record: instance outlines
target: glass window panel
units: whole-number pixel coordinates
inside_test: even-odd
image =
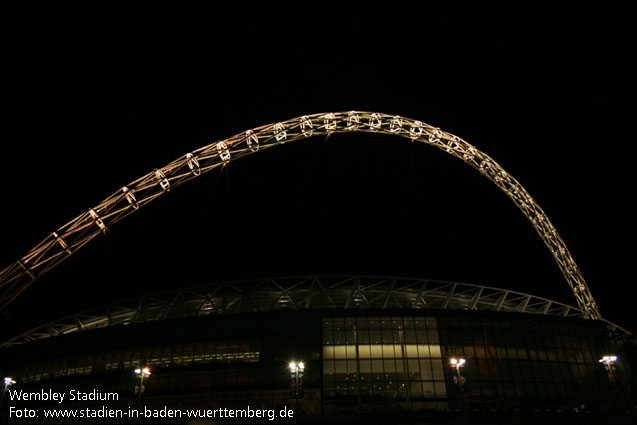
[[[416,329],[416,335],[418,344],[419,343],[427,343],[428,341],[427,331],[422,329]]]
[[[384,329],[381,331],[382,341],[384,343],[394,343],[394,339],[392,329]]]
[[[369,327],[369,322],[368,318],[364,317],[359,317],[356,319],[356,323],[357,329],[361,330],[362,329],[368,329]]]
[[[384,362],[384,367],[385,373],[394,373],[396,372],[395,361],[392,359],[385,359]]]
[[[324,346],[323,349],[323,358],[326,359],[333,359],[334,357],[334,346]]]
[[[419,381],[413,381],[409,383],[410,387],[410,395],[413,397],[422,396],[423,394],[422,383]]]
[[[361,359],[364,358],[371,358],[370,345],[359,345],[358,348],[359,352],[359,356]]]
[[[383,353],[383,357],[386,358],[391,358],[395,357],[394,350],[394,345],[383,345],[382,347]]]
[[[496,348],[497,356],[500,359],[507,359],[508,357],[507,358],[506,348],[502,347],[498,347]]]
[[[345,359],[346,357],[346,346],[342,345],[336,345],[332,348],[334,348],[334,358],[339,359]]]
[[[371,361],[369,360],[360,360],[359,364],[360,372],[361,373],[370,373],[372,372],[371,365]]]
[[[428,342],[431,343],[437,344],[440,342],[439,337],[438,331],[434,329],[429,329],[428,332]]]
[[[404,338],[404,342],[408,344],[415,344],[417,341],[416,335],[416,331],[413,329],[406,329],[403,334]]]
[[[334,337],[334,344],[343,344],[346,342],[345,339],[345,333],[343,329],[341,328],[336,328],[333,333]]]
[[[418,349],[418,345],[408,344],[405,347],[406,352],[406,356],[409,358],[427,357],[429,356],[419,356]]]
[[[432,371],[431,362],[430,360],[419,360],[421,377],[423,380],[432,379],[433,379],[433,375]]]
[[[323,373],[326,374],[333,374],[334,372],[334,362],[330,360],[331,361],[324,361],[323,364]]]
[[[347,368],[346,361],[344,360],[336,360],[335,363],[335,373],[340,374],[344,374],[347,372]]]
[[[430,356],[433,358],[440,358],[441,356],[441,350],[439,345],[430,345],[429,348],[430,352]]]
[[[557,357],[555,351],[551,350],[553,349],[548,349],[550,350],[546,352],[547,358],[550,361],[557,361]]]
[[[323,345],[329,345],[333,344],[334,339],[333,338],[333,332],[330,330],[324,330],[323,333],[322,337],[323,339]]]
[[[381,341],[381,335],[380,330],[376,329],[371,329],[369,330],[370,336],[370,342],[374,344],[379,344]]]
[[[351,374],[356,374],[357,372],[357,361],[355,360],[347,360],[347,372]]]
[[[346,355],[348,359],[355,359],[356,357],[356,346],[354,345],[347,345],[346,348]]]
[[[372,372],[375,374],[382,374],[383,372],[383,360],[372,360]]]
[[[423,383],[422,381],[423,393],[426,396],[430,396],[430,397],[435,395],[434,386],[434,382],[428,381],[424,381]]]
[[[413,373],[415,376],[419,376],[420,372],[419,361],[415,359],[408,359],[407,364],[408,372],[410,373],[410,377],[411,377]]]
[[[444,380],[444,374],[443,363],[441,359],[433,359],[431,360],[432,364],[433,375],[434,379],[443,380]]]
[[[372,345],[370,346],[371,356],[373,358],[382,358],[382,346],[378,345]]]
[[[366,329],[362,330],[357,331],[358,342],[361,344],[369,344],[370,342],[369,331]]]
[[[539,360],[542,361],[546,361],[547,359],[547,354],[545,350],[537,350],[536,354],[537,354]]]

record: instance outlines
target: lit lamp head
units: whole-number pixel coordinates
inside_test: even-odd
[[[303,371],[304,369],[304,364],[305,363],[302,362],[298,363],[298,366],[299,370]]]
[[[17,382],[10,377],[5,377],[4,380],[4,384],[7,386],[13,385]]]
[[[601,363],[612,363],[616,361],[617,360],[617,356],[613,355],[605,355],[598,361]]]
[[[135,373],[139,375],[149,376],[151,373],[148,367],[146,367],[142,369],[138,368],[134,370]]]
[[[297,367],[297,364],[294,362],[290,362],[289,365],[290,370],[293,372],[295,372]]]
[[[465,364],[466,360],[462,358],[461,359],[451,358],[450,363],[451,361],[451,365],[458,367],[462,366]]]

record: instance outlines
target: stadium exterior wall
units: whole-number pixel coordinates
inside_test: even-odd
[[[10,375],[19,383],[12,388],[38,392],[42,387],[64,392],[72,388],[88,391],[116,392],[121,398],[108,406],[126,408],[137,403],[150,407],[209,408],[266,408],[297,407],[291,395],[289,361],[305,362],[304,393],[298,404],[298,414],[306,418],[333,419],[388,414],[417,417],[455,411],[503,413],[546,412],[558,415],[574,414],[635,415],[630,368],[623,350],[627,343],[613,340],[602,322],[581,319],[507,312],[416,309],[303,309],[185,318],[109,327],[70,334],[2,349],[0,354],[5,376]],[[134,392],[138,379],[133,370],[144,365],[153,370],[140,401]],[[598,359],[609,353],[620,355],[611,375]],[[458,370],[449,363],[451,358],[466,358],[466,363]],[[92,405],[84,401],[81,408]]]

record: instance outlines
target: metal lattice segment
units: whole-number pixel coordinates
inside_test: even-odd
[[[513,291],[491,287],[451,282],[407,278],[363,276],[313,276],[277,278],[247,281],[216,283],[195,288],[159,293],[147,297],[131,299],[69,316],[28,331],[3,343],[0,347],[7,347],[65,334],[106,327],[179,318],[262,312],[282,310],[334,309],[350,310],[369,309],[389,309],[412,310],[434,309],[512,312],[578,318],[588,318],[588,313],[578,308],[540,297]],[[632,334],[628,331],[601,318],[614,333]]]
[[[505,192],[531,222],[550,251],[571,289],[578,305],[588,318],[597,319],[601,318],[600,312],[580,271],[562,239],[544,212],[517,180],[507,173],[495,160],[460,138],[430,125],[412,119],[373,112],[351,112],[315,114],[258,127],[203,147],[189,153],[159,169],[153,171],[130,183],[60,228],[46,238],[26,255],[0,272],[0,311],[24,291],[29,285],[109,227],[159,196],[202,174],[249,154],[278,145],[320,135],[353,132],[370,132],[396,135],[434,146],[460,159],[476,169]]]

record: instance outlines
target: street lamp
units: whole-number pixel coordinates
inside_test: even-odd
[[[619,388],[618,388],[614,373],[614,368],[613,364],[617,361],[617,355],[604,355],[599,361],[599,363],[603,363],[607,372],[609,380],[613,382],[613,386],[614,386],[616,391],[620,396]]]
[[[138,399],[141,400],[141,396],[144,391],[145,391],[145,387],[143,383],[144,382],[144,378],[147,377],[151,375],[151,373],[148,367],[143,367],[145,368],[138,368],[134,370],[135,374],[139,375],[140,379],[140,383],[139,386],[135,385],[135,394],[138,395]]]
[[[291,396],[296,399],[296,414],[299,415],[299,400],[303,395],[303,382],[304,372],[305,366],[303,362],[295,363],[297,362],[290,362],[289,366],[291,374]]]
[[[0,399],[0,405],[1,405],[5,395],[7,391],[9,386],[16,384],[16,383],[17,382],[10,377],[5,377],[4,380],[4,386],[2,394],[2,396]]]
[[[453,378],[454,383],[458,385],[459,393],[459,408],[463,401],[464,391],[464,387],[465,377],[461,375],[460,368],[463,367],[466,362],[465,358],[456,359],[458,358],[451,358],[450,361],[451,366],[455,368],[457,377],[456,375]]]

